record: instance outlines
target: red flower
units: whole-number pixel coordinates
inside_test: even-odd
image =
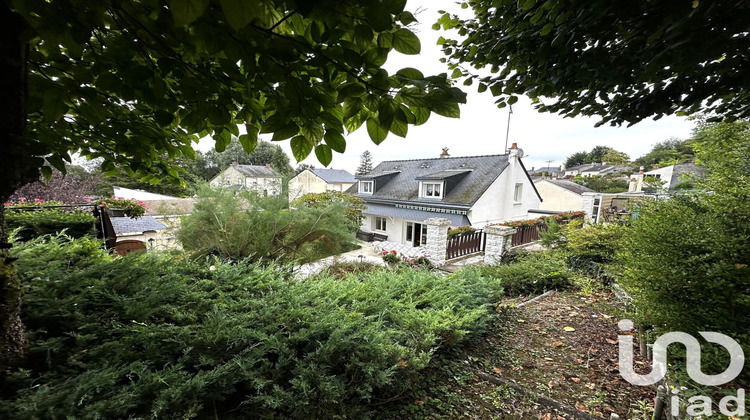
[[[393,250],[392,249],[391,254],[392,254],[396,255],[397,253],[397,251]]]

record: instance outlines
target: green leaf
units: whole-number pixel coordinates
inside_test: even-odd
[[[393,122],[390,127],[390,131],[394,134],[400,137],[405,138],[408,132],[408,124],[397,117]]]
[[[43,97],[42,108],[42,112],[46,121],[51,122],[59,120],[64,114],[68,112],[69,108],[65,101],[59,96],[55,94],[48,94]]]
[[[342,134],[336,131],[327,130],[324,136],[325,143],[333,150],[339,153],[344,153],[346,149],[346,141]]]
[[[367,121],[366,125],[368,133],[371,139],[375,144],[379,144],[383,142],[386,138],[389,132],[388,130],[383,128],[375,117],[369,117]]]
[[[181,26],[189,25],[191,23],[201,16],[204,12],[209,3],[209,0],[168,0],[169,7],[176,25]]]
[[[331,163],[332,159],[332,151],[330,147],[324,144],[320,144],[315,147],[315,154],[318,160],[323,166],[327,167]]]
[[[422,80],[424,77],[423,73],[419,70],[414,68],[408,67],[406,68],[401,69],[395,73],[397,74],[395,75],[399,75],[409,79],[418,80]]]
[[[251,2],[240,0],[220,0],[220,3],[227,21],[234,30],[239,30],[248,25],[256,15],[255,12],[255,5]]]
[[[344,120],[347,120],[357,114],[362,110],[363,106],[363,102],[361,98],[357,97],[353,97],[346,100],[344,104],[343,115]]]
[[[52,177],[52,169],[48,166],[42,166],[40,169],[42,174],[45,179],[45,180],[49,181]]]
[[[383,98],[380,103],[378,110],[378,120],[381,125],[385,130],[390,129],[391,125],[394,121],[395,111],[397,110],[398,104],[394,101],[389,98]]]
[[[215,146],[215,150],[220,153],[224,151],[231,142],[231,135],[229,131],[223,128],[219,133],[214,133],[213,137],[216,143]]]
[[[428,108],[418,107],[410,107],[410,109],[415,116],[415,125],[421,125],[427,122],[430,116],[431,112]]]
[[[407,11],[403,11],[399,16],[399,21],[405,26],[417,21],[415,17],[411,12]]]
[[[372,28],[366,25],[357,25],[354,29],[354,40],[356,44],[360,49],[364,50],[373,42],[374,36]]]
[[[401,28],[393,33],[393,46],[395,50],[403,54],[412,55],[420,53],[421,45],[419,38],[414,33],[407,29]]]
[[[368,22],[374,31],[381,32],[388,30],[393,26],[393,22],[392,15],[378,2],[369,2],[365,15]]]
[[[170,112],[163,110],[158,110],[154,112],[154,120],[161,126],[166,127],[170,125],[174,120],[174,115]]]
[[[287,139],[292,137],[298,134],[300,130],[297,124],[291,121],[288,125],[277,131],[273,133],[272,141],[278,141]]]
[[[248,134],[244,134],[239,136],[239,141],[243,148],[247,153],[252,153],[258,145],[258,141],[257,134],[255,136]]]
[[[296,136],[291,139],[290,144],[294,158],[299,162],[305,159],[311,152],[315,144],[304,136]]]
[[[65,163],[62,158],[58,155],[57,154],[53,154],[51,155],[46,157],[46,161],[56,169],[62,173],[63,174],[67,173],[66,172],[66,168]]]
[[[373,112],[377,112],[380,104],[380,98],[378,95],[374,94],[369,94],[364,100],[364,104],[367,109]]]
[[[302,130],[302,135],[311,141],[315,144],[321,141],[324,135],[324,130],[322,126],[313,122],[306,124],[302,127],[301,132]]]
[[[460,109],[458,103],[443,102],[445,103],[441,103],[435,104],[432,108],[432,112],[435,112],[436,114],[451,118],[460,118]]]
[[[383,65],[387,61],[388,53],[391,51],[387,48],[375,48],[367,51],[364,56],[366,63],[374,67],[379,67]]]

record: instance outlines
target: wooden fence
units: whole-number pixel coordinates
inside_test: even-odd
[[[478,252],[483,252],[485,249],[485,239],[486,235],[481,229],[476,231],[460,234],[452,237],[447,240],[446,253],[446,259],[452,259]]]
[[[521,226],[516,228],[517,232],[512,236],[511,241],[511,247],[522,245],[542,239],[539,232],[547,232],[547,225],[542,223],[537,225],[529,226]]]

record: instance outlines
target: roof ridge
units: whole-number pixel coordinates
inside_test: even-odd
[[[448,157],[426,158],[405,159],[397,160],[389,160],[381,161],[380,164],[388,162],[405,162],[414,161],[437,160],[460,159],[472,158],[493,157],[508,156],[508,154],[494,154],[490,155],[486,155],[466,156],[452,156]]]

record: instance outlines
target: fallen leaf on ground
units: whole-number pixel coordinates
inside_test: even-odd
[[[569,326],[565,326],[564,329],[564,330],[568,332],[572,332],[575,331],[575,328]]]
[[[557,347],[559,347],[563,345],[564,344],[560,341],[556,341],[552,343],[552,346]]]
[[[569,379],[575,383],[580,383],[581,381],[581,379],[579,378],[573,377]]]
[[[574,362],[579,364],[583,363],[583,360],[579,358],[574,358],[573,360]]]
[[[618,344],[619,341],[618,340],[614,340],[607,338],[606,341],[607,343],[611,344],[615,345],[613,344]]]
[[[502,369],[498,368],[499,367],[495,367],[494,366],[493,371],[498,374],[502,374]]]
[[[581,411],[587,412],[587,410],[585,406],[581,403],[580,402],[576,402],[575,404],[575,408]]]

